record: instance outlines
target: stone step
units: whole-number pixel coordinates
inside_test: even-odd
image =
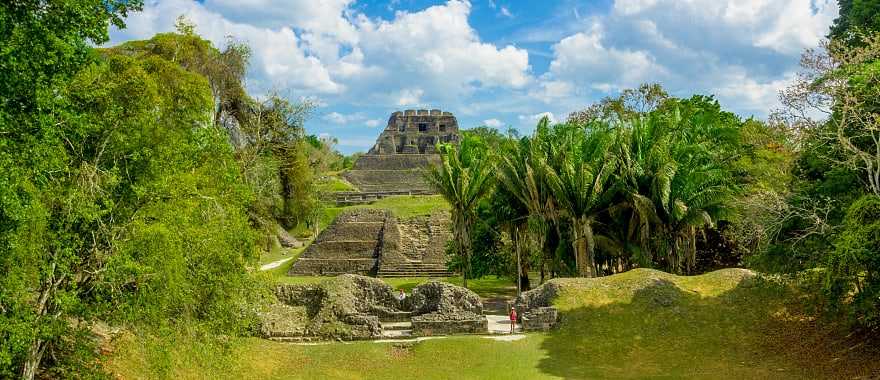
[[[393,268],[381,267],[378,272],[453,272],[445,268],[414,268],[416,267],[410,268],[399,268],[395,267]]]
[[[399,264],[395,263],[393,264],[384,264],[384,267],[390,269],[396,269],[400,268],[403,269],[407,268],[442,269],[447,269],[446,265],[436,264]]]
[[[412,321],[406,322],[384,322],[380,323],[381,327],[382,327],[383,331],[396,330],[412,330]]]
[[[378,271],[378,274],[392,274],[396,273],[403,274],[415,274],[419,273],[434,274],[446,274],[453,273],[452,271],[444,270],[435,270],[415,269],[410,270],[382,270]]]
[[[382,337],[386,339],[407,339],[412,337],[412,330],[411,329],[407,330],[386,330],[382,332]]]
[[[455,274],[450,272],[442,273],[430,273],[419,272],[415,273],[381,273],[376,276],[383,278],[387,278],[398,277],[402,278],[411,277],[431,277],[435,278],[444,277],[451,277]]]
[[[381,272],[453,272],[446,268],[436,268],[414,267],[404,268],[396,267],[390,268],[382,267],[378,270]]]
[[[294,337],[271,337],[267,339],[278,342],[291,343],[297,343],[316,342],[321,340],[317,337],[311,337],[298,336]]]
[[[411,312],[403,311],[394,311],[393,313],[380,316],[380,324],[396,323],[405,322],[411,323]]]

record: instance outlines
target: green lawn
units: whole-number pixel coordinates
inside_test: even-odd
[[[347,181],[335,175],[329,175],[321,179],[315,181],[315,187],[317,192],[321,193],[346,192],[357,191],[357,188]]]
[[[407,218],[415,216],[429,215],[437,211],[445,210],[449,210],[449,205],[441,196],[437,195],[421,196],[393,196],[380,199],[371,204],[364,205],[350,206],[354,208],[385,209],[389,210],[396,216],[400,218]]]
[[[565,289],[557,303],[563,315],[563,327],[549,333],[530,334],[522,340],[507,342],[478,337],[451,337],[419,342],[406,347],[384,343],[362,342],[307,346],[277,343],[254,338],[233,339],[218,347],[184,338],[159,350],[147,338],[129,336],[121,341],[108,366],[122,378],[364,379],[414,378],[421,379],[640,379],[645,378],[774,379],[851,378],[880,370],[877,351],[858,345],[835,329],[825,328],[800,313],[794,289],[753,280],[740,281],[739,271],[727,270],[694,277],[679,277],[648,270],[636,270],[619,275],[598,279],[564,280]]]

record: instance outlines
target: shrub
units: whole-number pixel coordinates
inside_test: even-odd
[[[850,314],[855,323],[871,328],[880,327],[880,196],[869,195],[861,198],[850,206],[845,217],[843,229],[835,244],[835,249],[828,259],[828,268],[825,285],[825,291],[833,308]]]

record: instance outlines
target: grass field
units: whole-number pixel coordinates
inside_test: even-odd
[[[565,288],[557,304],[564,316],[562,327],[549,333],[530,334],[518,341],[498,341],[476,336],[444,338],[419,342],[406,346],[372,342],[338,343],[309,346],[276,343],[254,338],[232,339],[221,345],[189,341],[162,344],[130,335],[122,339],[108,365],[116,373],[126,379],[154,378],[333,379],[380,379],[403,378],[434,379],[584,379],[620,378],[795,379],[830,378],[850,378],[880,370],[877,351],[803,316],[796,300],[798,294],[790,288],[754,280],[741,281],[743,271],[725,270],[694,277],[679,277],[652,270],[636,270],[606,278],[562,280]]]
[[[371,204],[354,206],[351,207],[356,208],[386,209],[391,211],[394,215],[400,218],[406,218],[423,215],[429,215],[437,211],[450,209],[448,204],[440,195],[429,195],[427,196],[395,196],[383,198]]]

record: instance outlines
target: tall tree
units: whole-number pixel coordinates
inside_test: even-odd
[[[548,169],[546,179],[555,201],[559,206],[559,212],[570,220],[571,242],[575,255],[578,274],[585,277],[596,277],[599,273],[595,258],[595,242],[594,225],[599,215],[607,210],[610,202],[616,191],[614,186],[617,163],[610,148],[614,141],[613,134],[603,131],[585,131],[580,125],[573,124],[557,127],[557,136],[552,140],[559,149],[555,151]]]
[[[872,0],[838,0],[839,8],[839,17],[833,21],[828,37],[850,46],[858,46],[863,45],[863,37],[880,31],[880,3]]]
[[[475,211],[477,204],[482,197],[489,192],[494,184],[489,159],[482,152],[473,146],[480,142],[465,138],[459,147],[449,144],[440,145],[441,159],[441,165],[431,167],[427,174],[427,179],[430,185],[450,204],[452,221],[453,237],[456,252],[463,264],[462,272],[463,278],[463,285],[467,288],[467,279],[470,272],[470,232],[475,222]]]

